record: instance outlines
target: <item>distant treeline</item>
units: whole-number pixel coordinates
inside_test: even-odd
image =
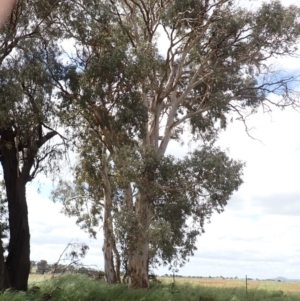
[[[213,276],[191,276],[181,275],[165,274],[159,277],[165,277],[172,278],[170,277],[181,278],[187,278],[204,279],[206,278],[211,279],[221,279],[219,278],[226,280],[224,279],[238,280],[242,280],[246,278],[243,278],[233,277]],[[269,279],[247,278],[248,281],[254,281],[252,280],[259,281],[275,281],[280,282],[283,280],[277,279]]]

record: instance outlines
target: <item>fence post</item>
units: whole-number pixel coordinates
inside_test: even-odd
[[[247,287],[247,274],[246,277],[246,296],[248,292]]]

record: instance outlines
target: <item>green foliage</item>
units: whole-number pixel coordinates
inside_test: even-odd
[[[21,39],[14,50],[14,54],[5,59],[0,67],[0,115],[2,116],[0,123],[0,138],[1,146],[5,141],[5,133],[10,130],[15,138],[15,143],[19,153],[17,155],[21,171],[30,168],[23,176],[26,181],[31,181],[40,171],[49,172],[53,172],[59,168],[55,163],[56,159],[61,158],[64,151],[59,141],[56,145],[50,145],[46,143],[49,139],[58,134],[54,129],[58,126],[57,112],[57,108],[53,98],[53,83],[51,77],[51,73],[46,66],[46,61],[49,54],[40,36]],[[50,158],[45,165],[46,158]]]
[[[43,273],[48,272],[49,268],[47,262],[47,260],[39,260],[41,261],[37,262],[37,273],[45,274]]]
[[[88,232],[92,237],[96,237],[97,233],[96,229],[99,225],[99,223],[102,219],[103,202],[103,192],[101,184],[101,175],[97,170],[97,174],[93,174],[94,170],[94,166],[98,163],[95,161],[87,161],[82,162],[80,173],[79,171],[75,172],[76,179],[73,184],[67,181],[60,180],[56,189],[52,191],[52,200],[62,202],[63,206],[62,212],[68,216],[73,216],[77,217],[76,223],[80,226],[80,228]],[[89,165],[84,165],[85,162]],[[93,166],[90,164],[93,162]]]
[[[56,66],[60,70],[55,77],[59,91],[58,95],[61,100],[61,115],[65,122],[81,129],[82,121],[94,127],[92,122],[95,118],[95,111],[97,116],[96,121],[102,129],[114,134],[110,136],[111,141],[104,141],[108,144],[124,145],[137,136],[141,138],[145,135],[145,124],[147,120],[147,111],[141,99],[136,77],[140,70],[139,65],[133,62],[129,51],[128,38],[116,25],[116,18],[110,11],[110,7],[103,2],[95,1],[79,1],[75,4],[71,1],[65,1],[63,5],[64,9],[61,13],[61,22],[66,22],[65,26],[69,30],[61,32],[65,37],[76,41],[76,52],[64,66]],[[61,85],[60,79],[64,80],[65,86]],[[75,20],[85,20],[79,23]],[[80,121],[77,116],[81,116]]]
[[[80,127],[81,132],[77,133],[80,139],[76,139],[77,153],[77,158],[78,160],[72,168],[73,177],[73,183],[64,179],[59,180],[56,187],[51,193],[51,197],[54,202],[61,202],[63,206],[62,212],[68,216],[74,216],[77,218],[76,223],[92,237],[96,238],[100,224],[103,220],[103,210],[104,206],[103,197],[103,178],[102,167],[103,145],[96,129],[88,127]],[[111,181],[111,185],[114,186],[113,181]]]

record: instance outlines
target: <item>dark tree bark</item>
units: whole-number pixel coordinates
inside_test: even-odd
[[[27,283],[30,270],[30,236],[28,220],[28,214],[25,190],[25,184],[17,183],[15,191],[11,191],[11,199],[9,203],[10,238],[8,253],[8,256],[6,260],[6,266],[10,282],[12,287],[18,290],[27,290]]]
[[[3,253],[3,247],[1,239],[0,240],[0,289],[1,291],[4,287],[4,269],[5,265]],[[1,228],[0,230],[1,232]]]
[[[15,139],[13,131],[9,129],[1,130],[2,141],[6,142],[1,148],[1,163],[3,170],[5,184],[8,203],[10,236],[8,252],[8,256],[5,263],[7,271],[7,275],[5,272],[5,285],[20,290],[27,290],[27,284],[30,268],[30,237],[28,219],[28,214],[26,198],[26,192],[25,187],[28,180],[20,176],[18,157],[18,151],[15,144]]]
[[[3,245],[1,239],[0,241],[0,290],[2,290],[6,288],[10,287],[10,282],[8,278],[6,264],[5,266],[4,251]]]
[[[27,286],[28,278],[30,270],[30,235],[28,219],[28,211],[26,197],[26,184],[33,179],[39,170],[40,163],[48,156],[51,151],[48,153],[44,154],[42,158],[37,158],[37,154],[40,148],[48,141],[58,133],[56,131],[52,131],[42,136],[42,129],[40,124],[37,136],[35,132],[28,133],[32,139],[28,139],[25,146],[19,142],[20,138],[13,129],[13,127],[0,128],[0,135],[1,139],[0,150],[0,160],[3,170],[8,206],[10,239],[8,249],[8,255],[5,263],[4,278],[4,287],[18,290],[27,291]],[[32,137],[38,136],[36,140]],[[19,159],[22,152],[22,159]]]

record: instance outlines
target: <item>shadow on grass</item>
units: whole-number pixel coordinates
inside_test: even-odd
[[[153,283],[150,290],[129,290],[125,284],[108,285],[101,281],[92,279],[82,275],[65,275],[60,277],[36,283],[30,283],[28,292],[11,292],[7,291],[0,293],[0,300],[7,301],[65,301],[182,301],[269,301],[267,300],[276,301],[283,300],[296,301],[300,301],[300,294],[290,293],[285,293],[281,291],[249,290],[247,296],[244,289],[240,288],[218,288],[172,283],[168,284],[162,283]]]

